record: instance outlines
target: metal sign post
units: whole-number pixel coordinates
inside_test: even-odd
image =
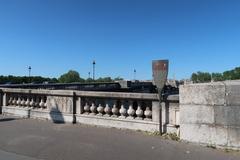
[[[153,60],[152,63],[153,78],[153,82],[155,86],[156,85],[158,92],[159,103],[160,109],[159,108],[160,112],[159,110],[160,116],[159,114],[160,121],[159,119],[160,126],[159,131],[160,129],[160,134],[162,134],[162,108],[161,104],[162,98],[162,91],[166,83],[168,74],[168,67],[169,61],[167,60]]]

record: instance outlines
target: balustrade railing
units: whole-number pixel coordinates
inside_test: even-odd
[[[42,95],[28,94],[10,93],[8,93],[6,97],[7,97],[7,106],[11,106],[27,108],[36,109],[47,109],[47,96]]]
[[[88,115],[110,117],[117,118],[143,120],[147,120],[151,121],[152,119],[152,105],[151,101],[133,100],[126,100],[106,99],[86,98],[82,98],[83,109],[83,113],[82,114]]]
[[[74,122],[78,123],[98,125],[114,127],[145,130],[150,131],[158,131],[162,124],[160,124],[160,108],[157,94],[141,93],[110,92],[77,91],[53,90],[23,89],[0,89],[0,105],[3,110],[3,113],[13,114],[28,117],[49,119],[53,120],[55,119],[66,122]],[[169,104],[175,103],[175,101],[170,103],[167,99],[163,115],[165,121],[161,121],[167,124],[173,120],[177,120],[173,116],[173,112],[169,112]],[[176,99],[176,105],[178,102],[178,96]]]

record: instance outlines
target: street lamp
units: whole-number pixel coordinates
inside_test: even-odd
[[[93,80],[95,80],[95,66],[96,64],[95,59],[92,64],[93,64]]]
[[[30,79],[31,75],[31,68],[32,70],[31,66],[28,67],[29,75],[29,83],[31,83],[31,77]]]
[[[88,74],[88,79],[92,78],[90,77],[91,73],[89,71]]]
[[[136,69],[134,69],[134,81],[136,81]]]

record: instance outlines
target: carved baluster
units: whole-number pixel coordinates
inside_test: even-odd
[[[151,112],[150,107],[146,107],[146,110],[144,112],[145,118],[146,116],[145,120],[151,120],[152,114],[152,110]]]
[[[119,112],[119,108],[118,110],[116,102],[115,100],[114,102],[112,110],[112,114],[113,113],[112,117],[118,117]]]
[[[25,105],[25,100],[23,96],[20,104],[23,108]]]
[[[26,100],[24,105],[27,107],[30,107],[30,101],[28,97],[27,100]]]
[[[96,115],[103,116],[104,109],[102,105],[100,103],[97,108],[98,114]]]
[[[129,107],[127,111],[128,115],[130,115],[126,118],[130,119],[134,119],[135,111],[133,108],[133,102],[131,101],[129,101]]]
[[[136,119],[142,120],[143,118],[143,111],[141,107],[141,102],[138,102],[138,107],[136,111],[137,118]]]
[[[90,111],[90,105],[89,107],[88,102],[86,102],[84,108],[83,106],[84,111],[85,112],[83,113],[88,115]]]
[[[29,105],[31,106],[29,107],[33,109],[35,105],[34,100],[34,98],[32,97]]]
[[[108,103],[106,103],[106,105],[104,109],[104,112],[107,113],[103,116],[110,117],[111,113],[111,109]]]
[[[90,108],[91,113],[89,114],[92,115],[96,115],[96,107],[93,101],[92,104]]]
[[[121,115],[120,118],[126,118],[127,111],[125,107],[124,106],[124,101],[121,101],[121,107],[119,111]]]
[[[18,105],[17,104],[17,101],[15,95],[12,102],[13,107],[14,106]]]
[[[8,101],[8,105],[12,105],[13,98],[14,97],[10,96]]]
[[[21,105],[21,99],[19,95],[18,98],[18,99],[16,103],[18,104],[16,105],[20,107]]]
[[[42,97],[40,98],[41,100],[39,104],[40,108],[43,109],[44,109],[44,103],[45,105],[44,100],[44,98]]]

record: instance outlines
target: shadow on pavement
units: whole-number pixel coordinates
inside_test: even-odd
[[[56,108],[52,108],[50,112],[50,116],[53,123],[60,124],[64,124],[65,123],[64,118],[61,112],[60,110],[59,112],[58,105]]]
[[[9,121],[18,120],[15,118],[2,118],[1,117],[0,122],[4,122]]]

